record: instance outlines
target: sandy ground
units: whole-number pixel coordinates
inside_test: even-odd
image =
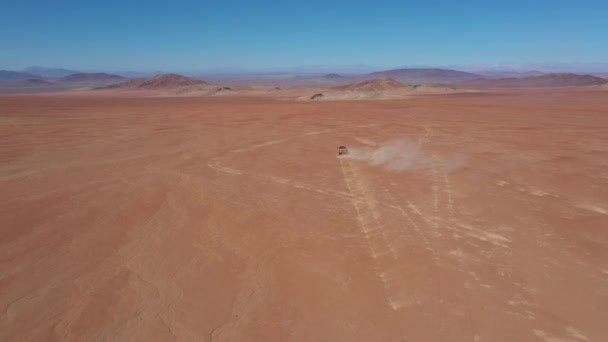
[[[0,341],[429,341],[606,341],[608,336],[608,99],[602,91],[553,92],[509,93],[427,97],[395,101],[329,102],[299,102],[237,97],[193,98],[121,98],[59,95],[0,97]],[[389,163],[335,157],[336,147],[343,144],[373,155],[394,138],[406,138],[415,158],[396,168]]]

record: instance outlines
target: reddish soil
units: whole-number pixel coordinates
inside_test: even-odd
[[[0,97],[0,323],[0,341],[15,341],[399,341],[602,341],[608,339],[608,98],[605,91],[582,90],[490,93],[426,97],[394,101],[300,102],[251,97],[138,98],[67,94]],[[397,171],[361,160],[335,157],[338,145],[375,153],[388,139],[407,137],[418,166]]]

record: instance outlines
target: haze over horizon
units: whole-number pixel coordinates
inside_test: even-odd
[[[294,1],[280,2],[272,1],[252,2],[184,1],[170,3],[157,0],[147,2],[145,6],[113,0],[80,2],[67,0],[50,3],[36,0],[5,3],[0,14],[0,40],[3,52],[0,58],[0,69],[16,70],[30,66],[61,67],[84,71],[100,70],[217,72],[314,71],[364,72],[396,67],[423,66],[463,69],[528,69],[597,71],[607,69],[608,46],[602,43],[608,32],[602,18],[608,7],[605,2],[538,1],[533,3],[518,1],[498,4],[479,1],[456,3],[446,1],[431,5],[420,2],[389,1],[378,7],[371,1]]]

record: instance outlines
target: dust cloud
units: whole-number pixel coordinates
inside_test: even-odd
[[[378,166],[390,171],[406,171],[430,169],[436,167],[441,167],[444,172],[451,173],[463,167],[465,160],[463,155],[453,155],[449,158],[441,157],[434,158],[423,150],[420,144],[405,137],[390,140],[383,143],[377,147],[349,147],[349,155],[342,155],[342,158],[352,160],[363,161],[368,163],[373,166]]]
[[[379,166],[391,171],[403,171],[424,169],[432,166],[432,160],[426,157],[419,144],[412,141],[406,138],[397,138],[386,142],[375,148],[369,147],[353,148],[349,148],[349,154],[342,157],[346,159],[364,161],[368,162],[371,166]]]

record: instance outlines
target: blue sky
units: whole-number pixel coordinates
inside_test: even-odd
[[[577,0],[477,1],[394,1],[324,0],[293,1],[235,0],[187,1],[151,0],[134,2],[110,0],[0,0],[0,69],[18,69],[33,65],[87,70],[178,71],[241,70],[256,71],[287,70],[294,67],[310,65],[368,65],[376,67],[423,66],[447,66],[469,64],[524,63],[532,64],[555,63],[608,63],[608,1]]]

